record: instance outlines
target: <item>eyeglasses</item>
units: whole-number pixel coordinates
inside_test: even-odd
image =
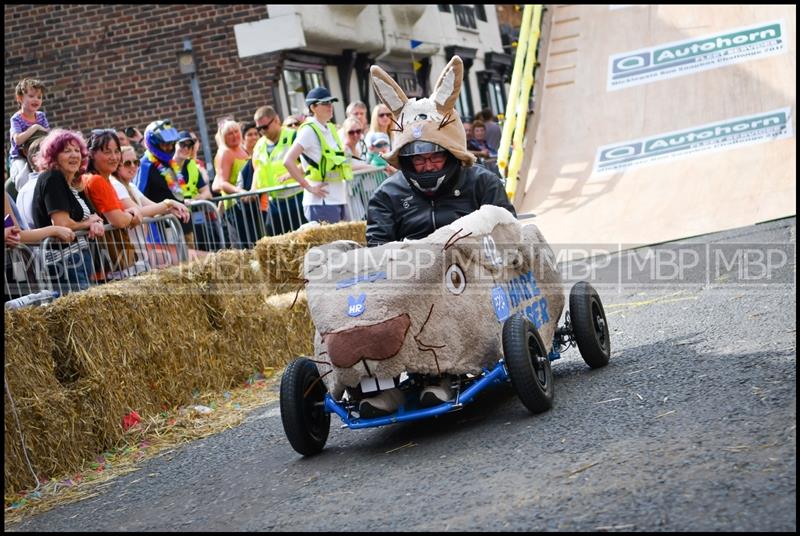
[[[363,130],[357,129],[359,130],[352,130],[348,131],[348,134],[351,135],[361,135],[362,131]]]
[[[124,167],[138,167],[140,164],[139,160],[125,160],[120,164]]]
[[[415,155],[411,157],[412,164],[416,166],[424,166],[426,162],[430,162],[434,165],[439,165],[444,164],[447,158],[444,152],[438,152],[434,153],[430,153],[428,156],[422,155]]]
[[[381,117],[390,117],[393,115],[390,113],[379,113],[378,116]]]
[[[183,148],[187,149],[191,149],[194,147],[195,143],[194,141],[184,141],[179,143],[180,147]]]

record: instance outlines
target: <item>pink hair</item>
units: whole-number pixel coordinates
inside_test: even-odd
[[[82,160],[79,172],[82,173],[87,169],[88,163],[88,149],[83,137],[80,132],[61,129],[54,129],[42,140],[37,158],[37,164],[46,169],[52,169],[57,168],[58,164],[57,159],[58,155],[63,152],[68,144],[75,143],[80,149]]]

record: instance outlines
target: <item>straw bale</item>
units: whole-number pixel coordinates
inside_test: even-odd
[[[74,399],[56,378],[53,356],[54,342],[49,333],[44,308],[25,308],[5,313],[5,354],[4,373],[7,384],[4,407],[4,491],[6,495],[35,486],[35,480],[26,462],[19,432],[21,428],[31,465],[39,477],[56,475],[75,467],[95,451],[90,438],[86,436]],[[13,398],[13,405],[9,397],[9,390]]]
[[[355,222],[342,222],[334,224],[325,224],[272,237],[264,237],[257,242],[254,251],[263,273],[267,281],[274,284],[293,284],[302,278],[302,267],[305,254],[310,248],[338,240],[352,240],[366,246],[366,221],[357,221]]]
[[[245,378],[254,372],[269,368],[280,368],[298,356],[312,354],[314,330],[308,310],[304,292],[300,292],[296,303],[290,308],[296,293],[292,292],[272,297],[257,310],[249,312],[241,311],[235,320],[238,332],[245,336],[232,336],[224,331],[219,332],[215,342],[215,354],[224,370],[219,373],[219,377],[228,378],[232,384]]]
[[[207,358],[210,327],[200,291],[176,269],[167,269],[64,296],[46,308],[55,345],[56,374],[66,386],[84,390],[84,409],[91,408],[89,421],[102,446],[108,446],[122,437],[121,418],[132,410],[150,412],[190,400],[191,387],[202,377]]]
[[[123,436],[122,417],[134,409],[143,416],[191,402],[193,391],[221,390],[239,383],[255,372],[280,367],[299,356],[313,353],[313,330],[304,291],[273,294],[298,286],[297,281],[269,281],[252,251],[223,251],[186,265],[164,269],[63,296],[48,306],[7,312],[5,334],[6,372],[22,424],[31,460],[38,474],[52,476],[77,471],[84,462],[118,443]],[[6,494],[33,486],[33,479],[24,461],[9,403],[5,405],[5,478]],[[345,237],[340,229],[354,224],[345,224],[323,239],[318,231],[303,248],[297,268],[308,246]]]
[[[183,267],[188,278],[199,286],[206,304],[209,321],[215,329],[234,329],[238,328],[230,322],[231,314],[243,311],[255,311],[262,307],[265,299],[275,290],[275,285],[268,284],[262,274],[261,268],[254,256],[252,250],[224,250],[206,256]]]

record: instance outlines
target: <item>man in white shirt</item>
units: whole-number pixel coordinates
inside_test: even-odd
[[[348,192],[345,180],[352,178],[352,169],[346,158],[343,145],[331,120],[333,115],[332,103],[338,101],[326,87],[316,87],[309,92],[305,101],[313,117],[309,118],[299,127],[296,139],[284,158],[284,165],[289,173],[304,189],[303,207],[306,218],[310,221],[324,221],[335,223],[345,219]],[[301,155],[303,170],[298,167],[296,161]]]

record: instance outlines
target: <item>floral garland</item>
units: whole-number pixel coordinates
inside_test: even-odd
[[[158,159],[150,151],[146,151],[146,155],[150,162],[155,165],[164,179],[169,189],[178,200],[183,200],[184,196],[183,189],[187,182],[182,172],[182,167],[174,160],[170,160],[168,168]]]

